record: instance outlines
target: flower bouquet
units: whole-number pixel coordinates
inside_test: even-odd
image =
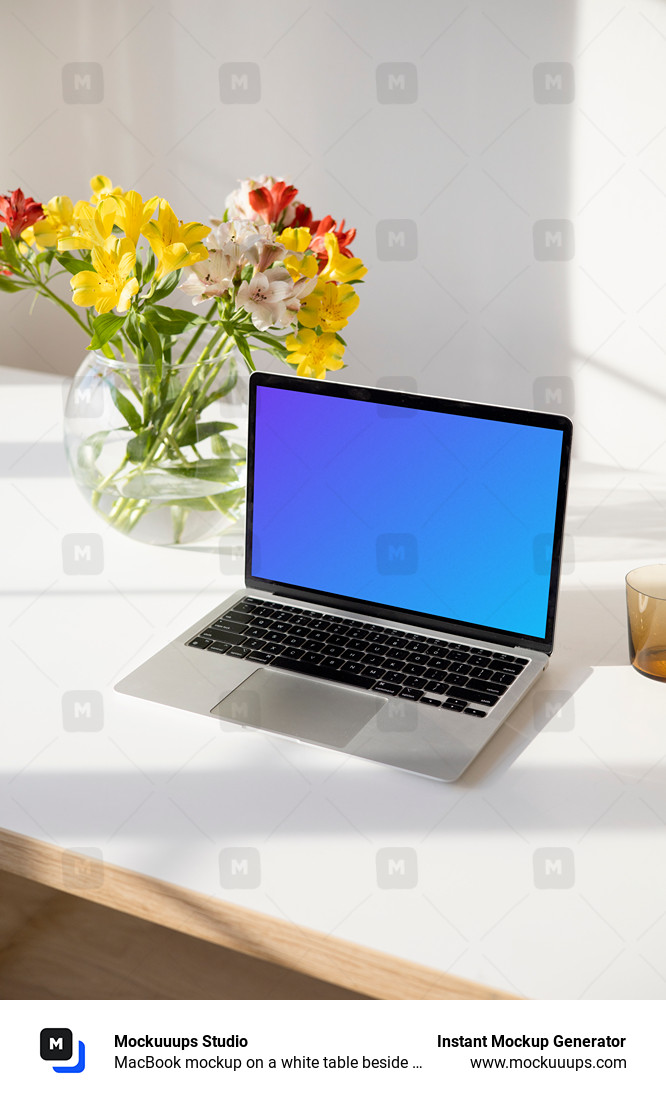
[[[70,465],[77,481],[96,510],[116,529],[151,542],[176,543],[209,536],[238,521],[244,499],[243,383],[255,368],[254,353],[260,349],[293,366],[299,375],[319,378],[344,366],[345,341],[340,334],[360,302],[354,287],[367,271],[349,249],[356,232],[328,216],[318,221],[298,198],[296,188],[273,176],[246,180],[227,199],[221,216],[210,223],[180,222],[165,199],[115,187],[106,176],[96,176],[89,202],[58,195],[43,205],[17,191],[0,198],[0,290],[11,294],[29,289],[61,306],[85,332],[89,353],[73,383],[67,410],[66,440]],[[179,287],[196,309],[179,308],[164,302]],[[55,289],[61,276],[69,276],[72,298],[66,301]]]

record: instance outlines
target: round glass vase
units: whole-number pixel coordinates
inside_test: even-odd
[[[121,533],[149,544],[171,546],[200,541],[237,531],[239,545],[242,540],[245,493],[248,387],[248,373],[229,352],[207,359],[177,362],[174,348],[170,361],[157,365],[110,359],[98,351],[88,353],[73,379],[65,407],[65,444],[70,469],[85,498],[107,523]]]

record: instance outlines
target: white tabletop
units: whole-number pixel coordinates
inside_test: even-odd
[[[610,467],[575,466],[568,510],[568,544],[554,659],[541,681],[458,784],[447,785],[267,734],[148,704],[112,692],[114,682],[241,584],[239,557],[220,557],[213,546],[174,550],[144,546],[112,531],[93,514],[67,473],[62,444],[62,379],[4,370],[0,392],[0,435],[3,603],[0,827],[67,849],[87,850],[109,863],[510,993],[536,998],[665,998],[666,988],[666,686],[639,676],[628,664],[623,579],[629,567],[663,557],[666,479]],[[220,884],[220,852],[229,848],[255,848],[260,872],[258,885],[232,890]],[[89,533],[101,539],[103,563],[97,573],[67,573],[63,564],[63,538]],[[389,859],[406,861],[388,889],[377,877]]]

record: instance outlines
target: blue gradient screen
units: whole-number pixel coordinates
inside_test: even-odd
[[[375,402],[258,385],[256,393],[255,451],[251,573],[257,578],[539,638],[545,637],[552,552],[563,440],[562,430],[433,411],[400,408]]]

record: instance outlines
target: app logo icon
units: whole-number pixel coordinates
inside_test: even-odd
[[[67,1028],[43,1028],[40,1033],[40,1056],[45,1061],[62,1063],[71,1061],[73,1054],[73,1035],[71,1030]],[[78,1062],[73,1065],[52,1065],[53,1070],[58,1073],[81,1073],[85,1068],[85,1047],[83,1042],[78,1040]]]

